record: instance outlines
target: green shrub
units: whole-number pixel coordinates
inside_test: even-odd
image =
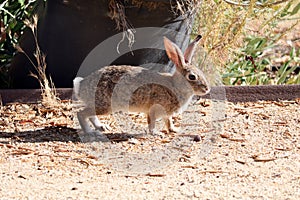
[[[219,72],[223,74],[223,82],[227,85],[246,85],[269,84],[294,84],[299,83],[299,75],[295,74],[296,66],[299,65],[299,58],[297,49],[292,50],[293,54],[291,54],[290,58],[278,71],[275,75],[270,70],[272,63],[272,55],[264,56],[264,52],[270,50],[283,36],[292,31],[295,26],[299,24],[300,15],[299,17],[300,4],[297,0],[286,1],[266,0],[262,1],[252,0],[248,1],[232,0],[209,0],[202,3],[198,15],[193,33],[203,35],[203,46],[208,55]],[[286,22],[290,22],[291,26],[282,32],[278,32],[278,24]]]
[[[0,20],[1,28],[0,51],[0,87],[5,88],[9,87],[8,72],[8,66],[10,62],[16,51],[14,45],[18,44],[20,38],[24,31],[26,27],[23,20],[30,18],[35,10],[37,6],[37,0],[6,0],[0,4],[0,13],[1,17]]]

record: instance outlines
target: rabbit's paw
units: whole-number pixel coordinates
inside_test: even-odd
[[[167,133],[174,132],[172,133],[176,133],[180,132],[180,127],[175,127],[172,121],[172,117],[168,117],[170,118],[167,118],[165,122],[166,126]]]
[[[109,125],[103,124],[102,124],[98,126],[95,126],[95,129],[101,132],[108,132],[112,130],[112,129]]]
[[[180,127],[175,127],[174,125],[168,128],[170,129],[168,130],[169,132],[178,133],[180,132]]]
[[[95,115],[93,116],[92,116],[89,118],[91,123],[92,123],[96,130],[100,131],[101,132],[105,132],[113,130],[109,127],[109,125],[104,124],[100,122],[96,115]]]

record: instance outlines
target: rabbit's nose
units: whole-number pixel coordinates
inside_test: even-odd
[[[206,85],[203,84],[202,86],[205,93],[206,94],[208,94],[209,93],[211,89],[210,86]]]

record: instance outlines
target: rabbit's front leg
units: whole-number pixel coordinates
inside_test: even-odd
[[[149,131],[152,134],[153,133],[155,126],[156,119],[165,114],[164,109],[161,105],[157,104],[155,104],[151,106],[148,113],[147,114],[147,119]]]
[[[151,112],[149,112],[147,116],[148,129],[149,129],[150,134],[153,134],[153,130],[154,132],[156,118],[155,117],[155,113]]]
[[[172,116],[168,117],[165,119],[165,122],[168,133],[170,132],[174,132],[175,133],[179,132],[180,129],[174,126],[172,119]]]

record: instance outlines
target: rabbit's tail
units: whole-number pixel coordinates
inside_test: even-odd
[[[75,95],[76,98],[79,99],[79,94],[80,86],[80,82],[84,79],[81,77],[76,77],[73,81],[73,91]]]

